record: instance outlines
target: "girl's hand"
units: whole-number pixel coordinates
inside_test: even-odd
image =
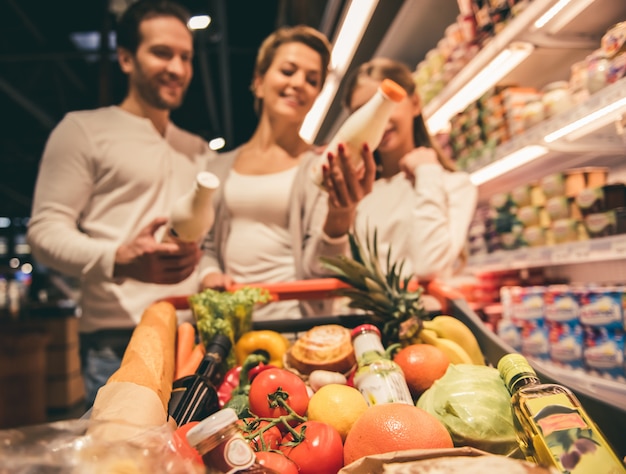
[[[202,280],[201,285],[202,289],[211,289],[219,291],[225,291],[229,289],[234,283],[232,279],[229,275],[218,272],[213,272],[205,275]]]
[[[399,162],[400,170],[404,172],[407,178],[415,186],[415,171],[418,166],[425,164],[439,164],[436,152],[432,148],[422,147],[417,147],[402,157]]]
[[[330,237],[338,237],[347,233],[352,226],[357,205],[364,196],[371,192],[375,176],[376,167],[373,154],[365,142],[361,151],[362,164],[357,167],[353,165],[349,152],[343,144],[339,144],[337,156],[329,152],[328,159],[328,165],[323,168],[324,187],[328,191],[329,209],[324,231]]]

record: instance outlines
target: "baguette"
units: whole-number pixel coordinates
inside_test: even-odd
[[[144,312],[140,322],[134,330],[122,360],[120,368],[110,377],[107,383],[118,382],[131,382],[151,389],[157,393],[166,412],[172,390],[175,362],[175,340],[177,323],[175,307],[168,302],[157,302],[149,306]]]
[[[98,392],[92,410],[91,419],[100,420],[118,420],[137,425],[150,426],[159,426],[167,421],[168,405],[172,390],[175,362],[175,342],[177,322],[176,311],[173,305],[167,302],[157,302],[146,308],[139,323],[134,330],[121,362],[121,366]]]

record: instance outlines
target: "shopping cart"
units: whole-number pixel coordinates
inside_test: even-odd
[[[531,364],[542,381],[546,383],[557,383],[567,386],[576,394],[587,411],[607,437],[620,457],[626,457],[626,437],[624,433],[626,426],[626,384],[560,368],[546,362],[530,359]],[[421,285],[427,295],[434,297],[440,304],[441,310],[428,314],[432,317],[442,313],[456,317],[471,329],[477,340],[489,365],[495,366],[501,357],[516,350],[503,341],[490,329],[470,306],[460,291],[437,280],[424,282],[412,281],[408,289],[416,289]],[[334,290],[349,287],[346,283],[334,278],[324,278],[280,283],[273,283],[234,285],[228,291],[234,291],[244,286],[263,288],[269,292],[272,301],[295,299],[301,300],[334,298]],[[297,334],[323,324],[338,324],[351,328],[370,321],[366,314],[348,314],[346,315],[332,315],[291,320],[253,321],[253,329],[268,329],[287,334]],[[167,298],[179,311],[190,307],[187,296]]]

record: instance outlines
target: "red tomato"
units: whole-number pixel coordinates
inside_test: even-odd
[[[186,437],[186,433],[192,428],[200,422],[198,421],[191,421],[181,426],[174,431],[173,436],[173,443],[176,450],[183,458],[191,460],[202,465],[203,463],[202,458],[196,449],[189,444]]]
[[[265,451],[261,451],[256,453],[257,462],[261,465],[277,473],[284,474],[299,474],[296,464],[288,458],[283,453]]]
[[[266,446],[263,446],[260,438],[259,431],[270,424],[268,421],[260,420],[253,418],[245,418],[237,421],[237,424],[246,439],[248,439],[250,445],[255,451],[270,450],[278,449],[280,443],[282,438],[282,434],[280,430],[277,426],[272,426],[264,431],[262,436]]]
[[[309,397],[307,392],[306,385],[302,379],[293,373],[284,369],[276,368],[261,371],[251,383],[249,395],[249,402],[251,412],[260,417],[268,417],[275,418],[288,414],[287,410],[280,406],[270,402],[269,396],[280,389],[288,395],[285,401],[298,415],[303,416],[306,412],[308,405]]]
[[[280,450],[297,465],[300,474],[336,474],[343,466],[343,445],[341,437],[338,431],[326,423],[314,421],[308,421],[295,427],[295,431],[301,433],[304,429],[304,441],[294,446],[287,445],[294,440],[292,433],[287,433],[283,438]]]

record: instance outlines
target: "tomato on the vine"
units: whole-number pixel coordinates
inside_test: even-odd
[[[283,437],[280,450],[297,465],[300,474],[336,474],[343,466],[343,445],[341,437],[338,431],[326,423],[315,421],[307,421],[294,428],[297,433],[303,433],[304,439],[299,443],[294,445],[294,435],[290,432]]]
[[[264,447],[261,439],[260,430],[268,426],[270,422],[249,417],[250,418],[239,419],[237,422],[238,427],[240,428],[246,438],[249,434],[255,436],[247,441],[255,451],[270,450],[278,449],[280,443],[282,438],[282,434],[279,428],[275,425],[268,428],[263,432],[262,437],[265,443]]]
[[[309,399],[305,382],[295,374],[287,370],[278,368],[274,368],[265,370],[257,375],[251,383],[249,395],[249,403],[251,412],[260,417],[276,418],[280,416],[288,414],[286,409],[270,400],[270,396],[279,390],[283,392],[285,403],[291,407],[298,415],[302,416],[306,413]]]
[[[284,474],[299,474],[296,464],[283,454],[278,452],[261,451],[256,453],[257,462],[261,465],[277,473]]]

